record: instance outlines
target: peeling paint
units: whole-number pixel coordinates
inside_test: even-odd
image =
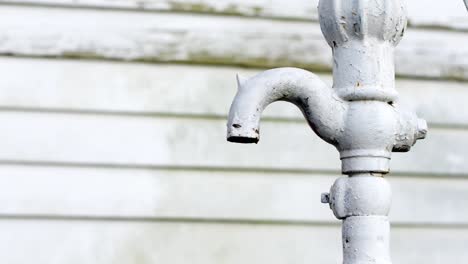
[[[187,11],[196,12],[215,12],[216,10],[215,8],[210,5],[201,3],[202,2],[195,3],[180,1],[169,1],[170,9],[175,10]]]
[[[333,52],[334,67],[333,76],[333,88],[328,86],[312,73],[296,68],[278,68],[262,72],[245,81],[238,80],[238,91],[230,108],[227,127],[227,141],[239,143],[257,143],[260,138],[258,131],[262,112],[270,104],[277,101],[285,101],[296,105],[302,112],[310,127],[320,138],[336,147],[340,154],[342,173],[350,176],[337,179],[329,193],[322,194],[322,202],[329,204],[335,216],[343,222],[342,234],[343,242],[343,263],[368,263],[390,264],[389,236],[390,228],[388,217],[391,203],[391,190],[387,181],[381,175],[390,173],[391,152],[406,152],[420,139],[425,138],[427,131],[426,121],[418,118],[414,113],[405,111],[392,105],[398,97],[394,83],[394,49],[398,44],[403,34],[403,25],[407,18],[399,0],[392,0],[392,5],[385,5],[385,10],[379,5],[362,8],[360,0],[344,5],[343,0],[321,0],[319,4],[320,22],[323,34]],[[345,18],[354,17],[352,30],[341,26],[345,23],[337,17]],[[368,24],[369,16],[380,10],[388,15],[373,18],[372,24]]]

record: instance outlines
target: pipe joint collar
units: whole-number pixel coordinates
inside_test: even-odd
[[[344,219],[353,216],[387,216],[389,212],[391,203],[391,189],[388,183],[381,175],[375,176],[371,174],[356,174],[351,177],[342,177],[337,179],[331,188],[329,194],[322,194],[322,202],[329,203],[334,215],[339,219]]]
[[[342,158],[342,174],[361,173],[366,172],[377,173],[381,173],[385,174],[389,172],[390,157],[374,156],[356,156],[352,157]]]
[[[340,158],[342,162],[342,174],[361,173],[367,172],[374,173],[389,173],[389,165],[391,157],[391,153],[385,150],[371,149],[370,150],[364,149],[358,149],[354,150],[340,151]]]

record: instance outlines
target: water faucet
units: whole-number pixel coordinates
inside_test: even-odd
[[[336,147],[340,154],[342,173],[348,175],[337,180],[329,192],[322,195],[322,202],[329,204],[335,216],[343,221],[343,255],[345,264],[359,264],[368,263],[387,264],[391,263],[389,252],[389,225],[388,216],[391,200],[391,188],[383,177],[390,170],[389,163],[392,152],[405,152],[410,150],[417,140],[425,138],[428,126],[424,120],[417,118],[415,114],[403,110],[397,105],[398,94],[395,88],[394,50],[404,34],[406,26],[406,12],[403,0],[352,1],[348,0],[319,0],[319,16],[322,33],[333,52],[333,87],[329,87],[313,73],[297,68],[279,68],[266,71],[248,79],[237,76],[238,90],[230,109],[227,127],[227,140],[231,142],[244,143],[257,143],[260,138],[259,124],[262,111],[270,104],[276,101],[286,101],[295,104],[302,112],[309,125],[319,137]]]
[[[323,139],[332,144],[337,144],[339,136],[344,129],[345,114],[347,109],[347,103],[342,99],[313,73],[297,68],[278,68],[263,72],[247,80],[238,76],[238,92],[232,104],[228,120],[228,141],[240,143],[258,143],[260,135],[259,123],[262,111],[270,104],[276,101],[286,101],[295,104],[302,112],[307,121],[313,130]]]
[[[362,1],[322,0],[319,5],[321,30],[333,51],[334,62],[333,67],[333,88],[328,86],[313,73],[297,68],[279,68],[265,71],[249,79],[237,77],[238,91],[230,109],[227,128],[227,138],[229,142],[246,143],[257,143],[260,138],[259,124],[262,111],[270,104],[276,101],[286,101],[295,104],[302,112],[308,123],[318,136],[338,149],[342,162],[343,173],[363,172],[388,173],[391,152],[407,152],[417,140],[425,137],[427,130],[427,123],[413,114],[400,109],[396,103],[398,94],[395,89],[393,56],[395,47],[403,36],[406,24],[405,8],[400,0],[373,1],[361,6]]]

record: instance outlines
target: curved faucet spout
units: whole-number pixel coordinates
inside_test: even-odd
[[[244,143],[257,143],[259,140],[259,123],[262,112],[268,105],[276,101],[286,101],[295,104],[303,113],[310,126],[321,138],[330,143],[336,145],[338,137],[342,134],[347,103],[338,96],[333,89],[328,86],[313,73],[297,68],[279,68],[265,71],[247,80],[243,80],[238,77],[238,91],[234,100],[231,106],[227,127],[227,140],[231,142]]]

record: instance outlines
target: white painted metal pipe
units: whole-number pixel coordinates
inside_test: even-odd
[[[337,179],[329,193],[322,194],[322,202],[328,203],[337,218],[343,220],[343,255],[345,264],[390,264],[389,245],[389,224],[388,217],[391,201],[391,189],[383,175],[389,172],[389,162],[392,152],[408,152],[418,139],[424,138],[427,132],[427,123],[413,114],[402,110],[397,105],[398,94],[395,88],[394,58],[394,49],[404,34],[406,23],[406,13],[402,0],[321,0],[319,4],[320,25],[325,38],[333,51],[334,64],[333,69],[334,87],[327,87],[315,74],[296,68],[282,68],[266,71],[248,79],[238,78],[238,92],[231,107],[227,127],[228,132],[227,139],[232,142],[245,143],[257,143],[259,139],[259,122],[262,111],[271,103],[281,100],[291,102],[300,108],[312,129],[323,139],[338,149],[342,163],[342,173],[350,176]]]
[[[337,218],[343,220],[342,232],[343,242],[343,255],[345,264],[362,264],[366,263],[391,264],[389,251],[390,231],[390,226],[388,218],[391,202],[391,188],[387,181],[383,178],[381,174],[359,173],[337,179],[330,191],[330,193],[322,194],[322,203],[330,203],[330,207]]]

